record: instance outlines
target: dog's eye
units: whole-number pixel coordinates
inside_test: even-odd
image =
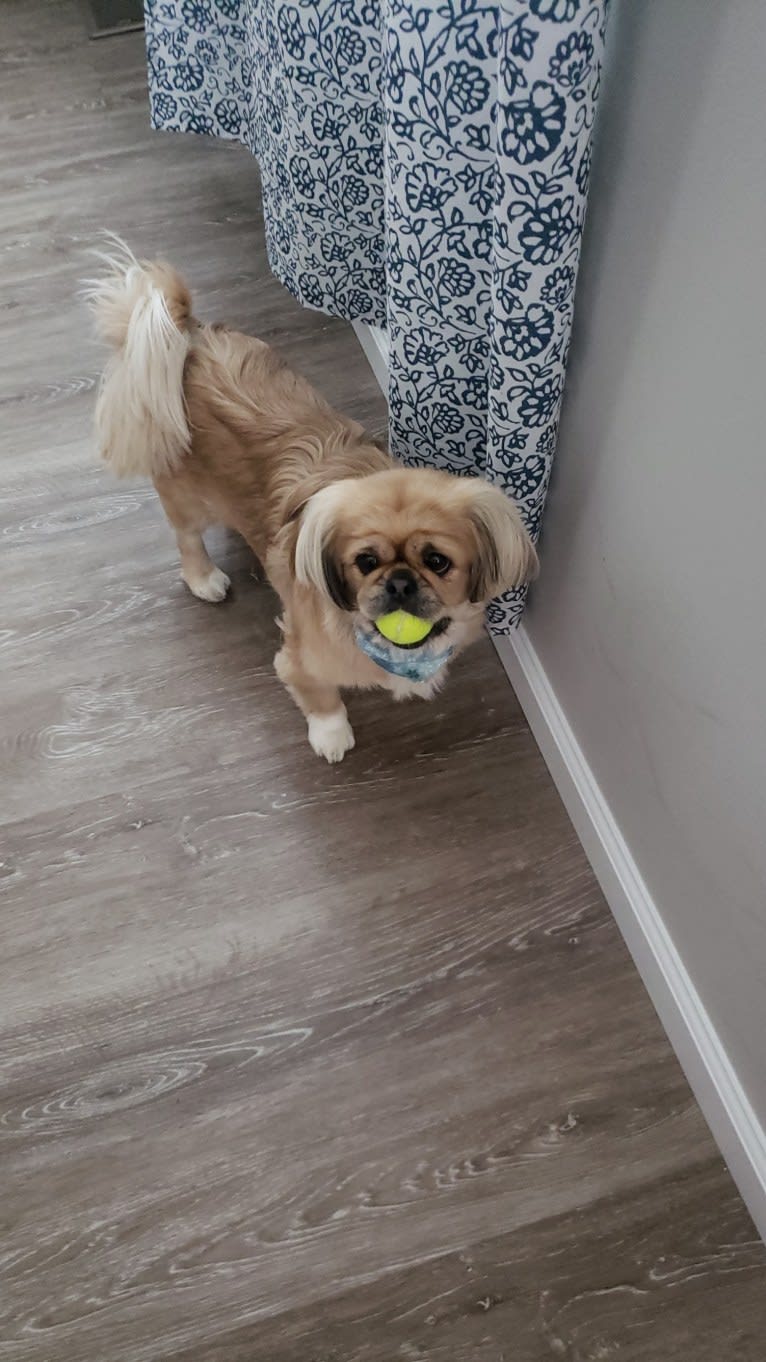
[[[439,576],[445,576],[452,566],[451,560],[446,556],[434,550],[427,550],[423,557],[423,561],[426,568]]]
[[[368,575],[377,568],[379,564],[377,556],[369,551],[360,553],[356,558],[355,562],[357,569],[364,575]]]

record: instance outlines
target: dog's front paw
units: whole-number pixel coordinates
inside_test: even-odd
[[[344,708],[328,715],[311,715],[308,719],[308,732],[309,742],[314,752],[332,764],[341,761],[346,753],[354,747],[356,741]]]

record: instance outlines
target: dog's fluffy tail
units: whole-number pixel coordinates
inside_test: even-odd
[[[190,435],[183,386],[184,368],[191,341],[191,299],[187,284],[167,263],[138,261],[119,237],[110,238],[110,250],[97,253],[107,267],[103,276],[86,282],[83,292],[92,310],[99,336],[114,348],[102,378],[95,417],[101,456],[117,476],[158,476],[176,469],[190,445]]]

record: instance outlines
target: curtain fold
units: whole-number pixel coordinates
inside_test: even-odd
[[[216,134],[244,141],[260,162],[269,263],[276,275],[304,305],[387,328],[389,340],[391,448],[402,461],[490,477],[513,494],[532,536],[537,539],[555,444],[571,326],[608,0],[433,0],[297,0],[145,0],[152,123],[158,128]],[[493,603],[489,618],[494,632],[506,632],[520,619],[524,594],[516,591]]]

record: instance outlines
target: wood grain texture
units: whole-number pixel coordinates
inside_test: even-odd
[[[254,162],[242,149],[148,132],[141,35],[90,43],[78,4],[11,1],[3,6],[0,301],[2,771],[0,839],[0,1358],[5,1362],[430,1362],[762,1361],[766,1304],[766,1258],[659,1026],[489,643],[461,659],[445,696],[427,706],[353,697],[358,749],[332,770],[309,751],[302,721],[273,674],[276,601],[239,543],[220,533],[214,555],[234,580],[234,599],[216,608],[195,602],[180,585],[174,547],[150,490],[113,483],[93,462],[90,422],[100,360],[74,293],[95,231],[116,228],[142,253],[165,252],[190,273],[202,316],[222,316],[273,341],[337,403],[380,432],[384,406],[350,328],[297,307],[266,270]]]

